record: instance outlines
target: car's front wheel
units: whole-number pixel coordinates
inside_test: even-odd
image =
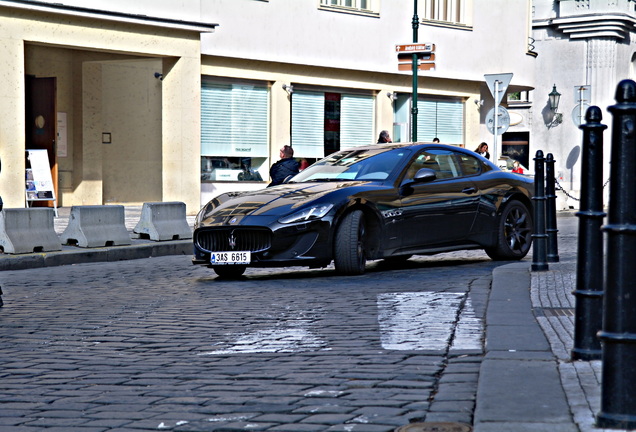
[[[346,215],[338,228],[335,239],[334,262],[335,267],[338,272],[345,275],[359,275],[364,273],[366,265],[366,253],[365,248],[366,226],[362,210],[355,210]]]
[[[512,201],[506,205],[497,220],[497,241],[494,247],[484,249],[493,260],[519,260],[526,256],[530,248],[532,242],[533,222],[530,210],[522,203],[518,201]]]
[[[223,265],[219,266],[213,266],[213,269],[218,276],[222,278],[232,279],[237,278],[243,275],[246,269],[246,265]]]

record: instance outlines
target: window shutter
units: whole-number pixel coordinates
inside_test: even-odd
[[[418,116],[417,123],[418,127],[417,136],[418,141],[431,141],[436,137],[440,138],[441,143],[448,144],[462,144],[464,133],[463,127],[464,121],[464,104],[459,101],[442,101],[418,100]]]
[[[360,146],[365,146],[374,143],[374,100],[373,96],[343,94],[341,98],[340,131],[340,148],[343,149]]]
[[[206,156],[235,156],[268,157],[268,90],[266,86],[259,86],[248,84],[230,84],[212,83],[203,81],[201,95],[201,155]]]
[[[292,95],[292,108],[291,133],[292,145],[295,157],[318,158],[324,157],[324,108],[325,102],[324,97],[324,93],[303,91],[297,90]]]

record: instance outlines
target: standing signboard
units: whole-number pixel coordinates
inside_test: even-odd
[[[57,203],[47,151],[38,149],[36,150],[26,150],[26,184],[25,195],[28,208],[30,202],[39,201],[53,201],[55,216],[57,216]]]

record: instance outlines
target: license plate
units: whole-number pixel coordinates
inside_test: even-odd
[[[210,262],[214,265],[227,265],[246,264],[250,264],[251,260],[251,251],[232,251],[230,252],[215,252],[211,254]]]

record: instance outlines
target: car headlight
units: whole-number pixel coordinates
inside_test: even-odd
[[[289,223],[302,222],[312,220],[319,219],[325,216],[333,206],[333,204],[326,204],[322,205],[318,205],[310,207],[287,216],[281,217],[278,221],[281,223]]]

